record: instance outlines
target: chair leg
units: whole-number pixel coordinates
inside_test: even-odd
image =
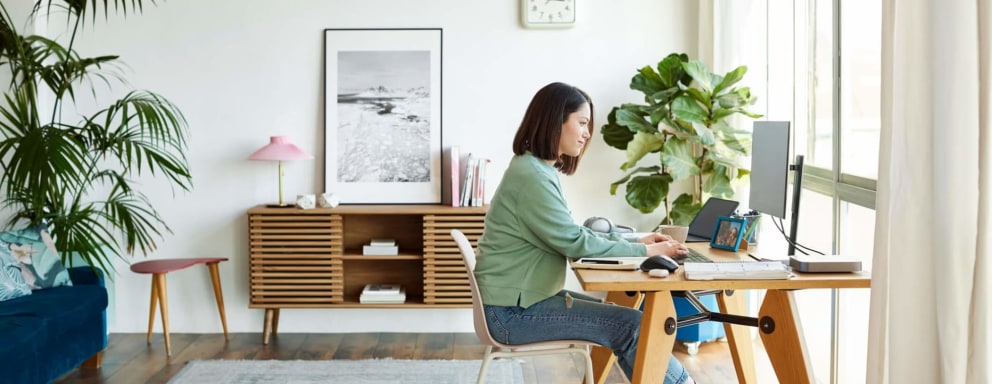
[[[477,384],[483,384],[484,382],[488,367],[493,358],[494,358],[492,354],[493,350],[493,346],[486,346],[486,349],[479,372],[477,380]]]
[[[210,272],[216,300],[222,323],[225,339],[227,341],[229,341],[228,330],[226,322],[226,318],[221,286],[218,268],[218,262],[207,263]]]
[[[163,272],[159,274],[154,274],[153,279],[157,287],[162,321],[164,343],[166,348],[167,356],[171,356],[171,349],[169,333],[168,320],[167,287],[166,289],[166,276]]]
[[[156,281],[153,275],[151,283],[151,293],[149,315],[147,335],[147,343],[150,344],[152,335],[154,319],[155,315],[158,296]]]
[[[594,374],[592,360],[591,356],[588,351],[581,353],[584,359],[586,364],[585,379],[585,384],[594,384]]]

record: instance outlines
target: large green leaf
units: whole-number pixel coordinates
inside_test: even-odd
[[[645,66],[639,70],[637,74],[631,79],[630,87],[631,89],[640,91],[646,95],[651,95],[670,87],[665,84],[665,80],[649,66]]]
[[[640,131],[650,133],[657,132],[657,128],[649,124],[644,118],[645,114],[638,110],[619,108],[615,110],[616,124],[626,127],[632,131]]]
[[[697,60],[693,60],[681,64],[686,73],[688,73],[703,91],[712,94],[713,92],[714,83],[712,83],[712,77],[703,63]]]
[[[652,213],[661,203],[663,198],[668,195],[669,186],[672,180],[669,175],[659,174],[643,176],[634,177],[627,185],[626,190],[626,200],[628,204],[643,213]]]
[[[626,183],[633,177],[638,173],[657,174],[661,173],[661,166],[650,166],[648,167],[639,167],[631,171],[622,178],[612,183],[611,182],[610,193],[611,195],[615,195],[618,187]]]
[[[638,161],[648,153],[660,150],[664,141],[664,134],[652,134],[638,131],[634,136],[634,139],[629,142],[626,150],[627,160],[621,167],[622,170],[626,170],[636,165]]]
[[[662,163],[666,166],[673,179],[677,180],[693,176],[699,174],[699,170],[692,152],[692,143],[683,139],[673,137],[665,142],[662,153]]]
[[[677,98],[672,102],[672,113],[679,119],[691,122],[697,122],[704,123],[708,117],[707,111],[703,109],[697,101],[691,97],[686,96]]]
[[[706,147],[712,147],[716,141],[714,133],[711,129],[700,122],[693,121],[691,124],[695,133],[694,139],[701,144]]]
[[[702,204],[693,202],[693,197],[689,194],[683,193],[672,202],[669,214],[672,225],[680,225],[687,226],[701,209]]]
[[[731,187],[730,180],[727,174],[728,170],[724,165],[714,165],[714,172],[704,181],[703,189],[713,196],[724,198],[728,198],[732,197],[734,192]]]
[[[721,81],[714,87],[713,94],[719,94],[725,89],[729,88],[741,80],[747,71],[747,66],[740,66],[724,75]]]
[[[605,142],[612,147],[623,150],[626,150],[629,141],[633,140],[634,133],[627,128],[616,124],[609,124],[602,126],[601,131]]]
[[[682,63],[688,61],[688,56],[684,54],[673,54],[675,53],[669,55],[658,63],[657,67],[663,88],[670,89],[678,89],[679,83],[688,83],[688,81],[683,81],[683,79],[686,75],[682,67]]]

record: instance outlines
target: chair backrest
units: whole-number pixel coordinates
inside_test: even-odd
[[[479,339],[485,343],[496,346],[502,346],[503,344],[496,341],[492,338],[489,332],[483,305],[476,279],[474,273],[476,262],[476,254],[469,241],[461,231],[453,229],[450,234],[454,239],[462,255],[466,270],[470,283],[472,297],[474,328],[476,334]]]

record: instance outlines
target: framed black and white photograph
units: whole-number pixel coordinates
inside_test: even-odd
[[[711,242],[711,247],[733,251],[738,251],[742,237],[743,237],[746,220],[742,218],[722,216],[718,219]]]
[[[325,29],[325,192],[334,193],[342,204],[441,204],[441,95],[442,29]]]

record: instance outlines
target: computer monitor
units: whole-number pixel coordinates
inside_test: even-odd
[[[795,255],[803,165],[803,155],[796,155],[794,164],[789,164],[789,151],[790,121],[755,121],[752,135],[752,157],[749,207],[759,212],[783,219],[787,219],[786,208],[789,170],[794,170],[790,232],[787,237],[789,244],[788,255]]]
[[[756,121],[753,126],[752,141],[749,208],[756,210],[762,213],[786,219],[786,206],[788,186],[790,122],[786,121]]]

